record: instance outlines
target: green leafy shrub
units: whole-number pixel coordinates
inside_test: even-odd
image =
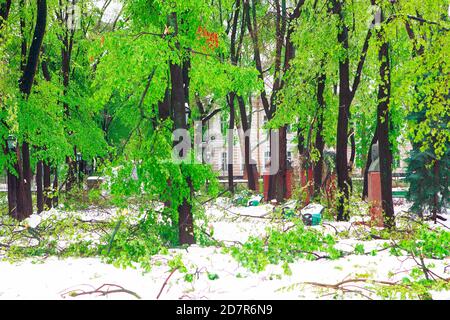
[[[235,246],[228,249],[234,258],[240,262],[243,266],[256,273],[264,270],[268,264],[277,264],[281,262],[291,263],[300,258],[311,260],[317,259],[318,255],[322,254],[328,258],[336,259],[342,256],[342,252],[333,247],[337,241],[330,235],[324,235],[314,229],[307,229],[300,223],[286,232],[275,230],[268,230],[268,235],[266,240],[256,237],[250,237],[248,241],[241,246]]]
[[[398,243],[398,249],[402,249],[416,256],[423,256],[427,258],[439,259],[443,259],[450,256],[450,232],[441,229],[433,230],[429,230],[425,225],[417,230],[413,237],[401,239]],[[398,255],[401,254],[393,248],[393,254]]]

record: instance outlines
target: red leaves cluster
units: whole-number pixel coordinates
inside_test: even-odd
[[[218,48],[219,44],[218,35],[216,32],[210,32],[205,28],[204,28],[201,26],[199,26],[197,30],[197,34],[199,38],[205,38],[206,40],[206,42],[210,50],[214,50],[214,49]]]

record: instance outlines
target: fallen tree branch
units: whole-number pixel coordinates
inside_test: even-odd
[[[168,282],[171,277],[178,269],[178,267],[175,268],[171,271],[169,275],[166,279],[161,288],[156,298],[157,299],[159,299],[164,289],[168,283]]]
[[[76,297],[84,295],[99,294],[103,296],[114,293],[124,293],[129,294],[137,298],[137,299],[141,299],[141,298],[138,294],[119,285],[113,284],[104,284],[91,291],[85,291],[81,289],[75,290],[71,290],[61,294],[61,297],[65,298],[66,294],[72,297]],[[111,287],[118,288],[113,290],[108,289]],[[109,287],[105,290],[101,290],[106,287]],[[80,292],[75,292],[78,291]]]

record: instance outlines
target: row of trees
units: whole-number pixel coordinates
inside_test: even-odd
[[[306,1],[296,25],[293,38],[297,53],[291,72],[287,74],[288,83],[280,98],[280,108],[284,111],[276,116],[278,124],[289,123],[292,116],[307,115],[299,118],[299,131],[303,136],[299,140],[305,143],[305,158],[314,165],[316,185],[323,180],[321,176],[324,145],[335,146],[338,193],[338,220],[348,220],[348,203],[352,187],[350,175],[356,164],[363,168],[364,182],[363,197],[367,196],[367,175],[371,160],[371,145],[378,143],[380,160],[382,203],[384,212],[390,225],[394,214],[392,196],[392,170],[395,158],[399,156],[399,146],[407,139],[427,145],[433,155],[432,163],[438,163],[448,148],[448,127],[432,125],[433,121],[444,123],[449,111],[448,92],[448,66],[445,60],[449,49],[437,48],[436,43],[448,46],[448,4],[444,1]],[[448,180],[441,179],[432,192],[432,196],[448,202]],[[439,70],[439,76],[435,76],[428,87],[423,86],[419,79]],[[421,111],[424,117],[418,121],[405,121],[405,117],[416,110]],[[423,105],[422,99],[432,99],[433,103],[427,104],[428,111]],[[351,151],[349,160],[347,152],[349,143]],[[432,62],[423,56],[434,57]],[[419,99],[418,90],[424,90]],[[438,117],[436,111],[442,112]]]
[[[101,5],[91,0],[50,0],[22,1],[0,0],[0,77],[1,131],[4,151],[0,161],[8,173],[8,192],[9,212],[21,221],[33,212],[31,181],[36,172],[37,212],[55,205],[59,191],[73,189],[77,173],[76,158],[97,159],[111,169],[111,175],[116,178],[110,190],[120,206],[125,205],[127,196],[141,196],[150,207],[156,201],[164,202],[163,216],[167,225],[177,226],[171,237],[180,243],[193,243],[196,206],[195,195],[205,184],[214,181],[214,175],[208,165],[171,163],[172,148],[187,142],[171,135],[174,129],[188,129],[193,136],[193,122],[199,120],[205,124],[218,113],[229,119],[228,129],[238,127],[248,133],[252,120],[252,99],[260,99],[270,128],[279,130],[279,152],[271,146],[271,157],[277,157],[281,168],[270,178],[269,197],[281,201],[285,198],[287,126],[295,127],[303,169],[313,165],[315,192],[319,195],[323,182],[324,153],[327,147],[335,149],[338,190],[337,219],[348,219],[348,201],[352,191],[351,172],[356,167],[361,168],[366,180],[371,157],[371,145],[379,142],[383,208],[388,218],[393,216],[392,187],[392,170],[403,138],[412,138],[414,150],[431,153],[428,165],[434,166],[433,177],[440,176],[441,203],[448,195],[448,145],[450,138],[445,120],[449,115],[448,97],[449,91],[447,58],[449,43],[447,4],[445,0],[402,1],[374,0],[265,0],[161,1],[157,0],[105,1]],[[257,167],[252,162],[249,135],[244,137],[244,157],[249,189],[256,190]],[[234,189],[232,163],[228,165],[230,191]],[[109,9],[114,6],[118,9],[107,19]],[[131,179],[133,168],[137,168],[137,179]],[[351,159],[346,153],[350,143]],[[183,157],[194,157],[190,152]]]

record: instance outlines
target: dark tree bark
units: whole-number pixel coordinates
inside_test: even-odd
[[[57,15],[60,25],[63,30],[63,34],[58,38],[61,42],[61,73],[63,85],[63,95],[66,96],[69,89],[71,70],[71,63],[75,29],[69,30],[69,15],[74,13],[68,12],[68,6],[63,6],[60,2],[60,6]],[[66,191],[70,191],[76,182],[77,165],[75,161],[76,157],[76,146],[74,146],[74,152],[72,156],[66,156],[66,163],[68,167],[67,176],[65,185]],[[67,102],[63,102],[64,112],[65,117],[69,119],[71,115],[69,105]]]
[[[45,32],[47,15],[47,11],[46,0],[37,0],[37,19],[33,36],[33,39],[29,50],[27,62],[24,69],[23,74],[19,82],[19,87],[22,93],[26,96],[30,94],[36,72],[37,67],[39,58],[39,54]]]
[[[345,3],[340,0],[333,0],[333,5],[332,12],[338,16],[341,23],[338,33],[338,42],[344,51],[344,57],[340,59],[339,66],[339,105],[336,150],[336,166],[338,190],[339,190],[337,219],[340,221],[348,220],[349,216],[346,208],[346,204],[349,200],[351,181],[349,174],[347,153],[348,141],[348,128],[350,113],[350,107],[360,83],[363,67],[364,66],[371,36],[371,30],[368,30],[357,67],[356,74],[352,85],[350,88],[350,72],[349,49],[349,28],[345,21],[345,16],[343,7]]]
[[[158,102],[158,109],[159,117],[160,121],[164,121],[169,118],[170,118],[170,90],[168,87],[165,92],[164,98],[163,100]]]
[[[260,80],[264,82],[264,75],[263,73],[261,57],[259,45],[259,35],[257,21],[256,1],[252,0],[250,5],[250,0],[244,2],[244,6],[246,14],[247,25],[253,44],[255,62],[258,73]],[[265,89],[263,89],[260,95],[263,106],[266,116],[268,120],[272,119],[272,112],[270,103]],[[269,199],[274,199],[275,197],[276,179],[274,175],[270,175],[269,182],[268,195]],[[270,145],[271,158],[277,156],[272,150],[272,142]],[[277,39],[277,42],[283,41],[281,39]],[[273,90],[271,95],[275,94],[275,90]],[[278,42],[277,48],[280,46]],[[279,60],[278,56],[275,60]],[[280,71],[280,68],[275,72]],[[273,163],[272,158],[270,163]],[[279,33],[277,30],[277,36]]]
[[[47,210],[52,208],[52,200],[51,193],[52,189],[51,182],[51,167],[48,163],[44,162],[43,165],[43,195],[44,209]],[[47,60],[44,57],[41,61],[41,67],[43,75],[45,80],[49,82],[51,81],[51,73],[50,73]],[[42,49],[43,54],[44,53],[44,49]]]
[[[174,125],[175,129],[187,129],[186,112],[185,107],[186,97],[185,84],[188,84],[185,81],[188,76],[189,75],[183,74],[183,65],[176,64],[171,61],[170,64],[171,90],[171,109],[172,107]],[[179,240],[181,245],[186,244],[191,244],[195,243],[191,201],[193,191],[192,184],[188,176],[186,179],[190,192],[190,194],[184,197],[181,204],[178,208],[179,220]],[[169,18],[169,23],[175,28],[175,34],[178,34],[178,29],[177,14],[173,12]],[[179,42],[175,44],[178,51],[180,50]],[[181,141],[173,141],[174,145],[176,145]],[[188,68],[185,68],[185,73],[188,72]]]
[[[27,142],[23,142],[22,146],[23,168],[23,177],[24,177],[23,181],[25,193],[24,196],[24,209],[28,216],[33,213],[32,190],[31,192],[32,178],[33,177],[32,173],[29,144]]]
[[[227,147],[228,147],[227,158],[228,184],[228,188],[231,193],[234,193],[234,181],[233,164],[234,156],[233,152],[234,138],[235,110],[235,102],[236,92],[230,92],[227,97],[227,101],[230,109],[229,124]],[[237,56],[236,40],[237,36],[237,29],[239,18],[241,2],[240,0],[236,0],[235,5],[235,9],[233,13],[233,21],[231,27],[230,57],[231,63],[233,64],[237,64],[238,57]]]
[[[271,197],[269,192],[269,199],[275,198],[279,203],[285,199],[287,190],[286,185],[287,160],[287,127],[286,125],[279,128],[279,168],[278,173],[274,176],[276,177],[275,184],[276,182],[276,187],[274,191],[276,197]],[[270,192],[270,185],[269,190]]]
[[[14,216],[16,215],[17,197],[17,183],[18,181],[16,176],[7,169],[7,186],[8,192],[7,196],[8,200],[8,211],[10,215]],[[11,4],[11,0],[7,0],[0,5],[0,31],[4,23],[8,20]],[[4,151],[5,156],[9,153],[8,144],[5,138],[3,147]],[[0,41],[3,39],[3,32],[0,32]],[[3,120],[2,123],[7,129],[9,127]],[[18,166],[14,165],[15,169]]]
[[[325,107],[325,100],[324,95],[326,79],[326,73],[321,73],[318,79],[317,90],[317,100],[318,106],[317,123],[317,127],[315,141],[315,148],[319,153],[319,158],[317,162],[314,167],[314,192],[316,197],[320,195],[323,177],[322,178],[323,166],[323,155],[325,144],[323,134],[323,115]]]
[[[43,167],[43,179],[44,197],[44,201],[45,209],[47,210],[51,208],[52,208],[52,199],[50,195],[51,193],[51,166],[44,162]]]
[[[36,189],[37,205],[37,213],[41,213],[44,209],[44,202],[43,181],[43,165],[42,161],[38,161],[36,165],[36,185],[37,191]]]
[[[351,147],[351,153],[349,161],[349,172],[351,172],[354,166],[355,159],[356,155],[356,149],[355,132],[353,126],[350,129],[349,135]]]
[[[7,198],[13,202],[8,205],[10,209],[15,207],[17,209],[11,214],[20,221],[28,217],[33,213],[32,196],[31,191],[32,173],[30,161],[30,154],[28,142],[23,141],[21,145],[18,144],[16,148],[18,180],[17,183],[11,180],[8,184],[12,185],[16,184],[16,191],[11,193],[17,198],[13,200],[11,195]],[[37,67],[42,43],[45,32],[47,15],[47,9],[46,0],[37,0],[37,15],[32,42],[27,57],[27,51],[23,52],[23,45],[22,47],[23,61],[26,61],[22,68],[22,75],[19,81],[19,89],[26,100],[31,92]],[[24,40],[22,44],[26,43]],[[21,21],[22,29],[23,26]]]
[[[0,28],[1,28],[3,24],[8,18],[10,10],[11,4],[11,0],[6,0],[6,1],[0,4]],[[1,39],[1,35],[0,37]]]
[[[242,97],[238,96],[239,111],[241,119],[242,128],[245,134],[244,139],[244,157],[245,169],[247,173],[248,181],[248,188],[251,190],[258,191],[256,180],[259,175],[257,168],[256,163],[251,163],[251,150],[250,127],[250,122],[247,116],[244,99]]]
[[[54,194],[52,199],[53,203],[53,207],[57,208],[59,201],[59,195],[58,197],[59,191],[58,175],[58,171],[56,167],[54,169],[53,189],[53,192],[57,193],[55,194]]]
[[[233,150],[234,142],[234,134],[235,112],[235,94],[231,92],[228,96],[228,103],[230,108],[229,127],[227,138],[228,138],[227,144],[228,150],[227,154],[228,154],[227,160],[228,162],[227,166],[228,174],[228,187],[230,192],[234,194],[234,181],[233,164],[234,154]]]
[[[432,217],[432,219],[436,225],[439,208],[439,194],[436,192],[433,197]],[[440,161],[435,161],[433,167],[433,174],[434,182],[436,186],[439,186],[440,174]]]
[[[195,244],[194,231],[194,227],[192,211],[192,206],[186,197],[178,208],[179,218],[179,241],[181,245],[188,244]],[[190,192],[189,199],[192,199],[193,194],[193,190],[190,178],[187,178],[187,184],[188,182]]]
[[[349,181],[347,151],[349,110],[351,101],[350,80],[350,72],[348,52],[349,48],[348,29],[347,25],[343,23],[338,32],[338,41],[344,50],[346,56],[339,61],[339,102],[338,121],[337,134],[336,157],[336,167],[339,192],[341,192],[338,199],[338,212],[337,219],[340,221],[348,219],[348,214],[345,208],[346,202],[349,198]],[[341,1],[335,1],[334,9],[336,14],[339,15],[341,21],[344,22],[344,17],[342,5]]]
[[[276,0],[274,3],[276,14],[275,29],[276,27],[275,37],[274,81],[270,98],[268,98],[265,88],[261,92],[261,100],[268,120],[271,120],[276,111],[277,103],[276,98],[283,85],[283,77],[290,65],[290,61],[294,55],[293,44],[291,43],[290,36],[292,32],[291,23],[300,16],[300,11],[305,1],[301,0],[296,2],[296,6],[292,15],[288,16],[286,8],[286,0]],[[279,128],[279,146],[278,153],[273,152],[273,146],[271,142],[270,147],[271,163],[275,163],[274,157],[278,157],[279,169],[277,173],[269,178],[268,198],[281,201],[285,198],[286,186],[286,151],[287,147],[286,134],[286,127]],[[259,77],[263,82],[264,80],[259,44],[259,36],[257,18],[256,1],[252,0],[250,5],[250,0],[244,2],[244,7],[246,14],[247,26],[253,43],[254,55],[256,68],[259,73]],[[286,42],[285,56],[283,65],[282,58],[283,48]]]
[[[381,182],[382,204],[383,210],[385,214],[386,225],[391,228],[394,223],[394,212],[392,196],[392,154],[389,139],[389,110],[391,90],[389,51],[389,43],[384,38],[384,30],[378,30],[377,33],[378,39],[382,44],[379,50],[378,59],[380,63],[380,68],[379,72],[381,81],[378,92],[377,124],[378,130],[379,155]]]

